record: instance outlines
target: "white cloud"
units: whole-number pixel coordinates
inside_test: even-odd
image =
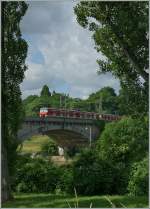
[[[23,93],[23,98],[32,93],[30,92],[36,92],[41,89],[44,84],[46,84],[53,90],[63,91],[65,85],[65,93],[69,93],[71,96],[85,98],[91,93],[105,86],[111,86],[117,90],[119,88],[119,84],[118,80],[114,79],[111,74],[109,74],[98,76],[96,72],[98,68],[96,61],[96,59],[102,57],[102,55],[98,54],[94,48],[94,44],[90,32],[81,28],[75,20],[75,16],[73,12],[73,4],[70,2],[31,2],[27,13],[22,22],[22,33],[28,38],[29,48],[27,63],[28,69],[25,74],[25,79],[21,86]],[[33,53],[35,56],[38,51],[45,61],[39,64],[37,58],[33,60]]]

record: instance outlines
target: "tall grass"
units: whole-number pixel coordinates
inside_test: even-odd
[[[74,207],[72,208],[79,208],[79,200],[76,189],[74,186],[74,192],[75,198]],[[113,208],[117,208],[117,206],[112,202],[108,196],[104,196],[104,197],[109,203],[112,209]],[[71,207],[70,203],[66,200],[66,202],[69,208],[71,208]],[[120,202],[118,203],[124,208],[126,208],[126,206]],[[89,208],[92,208],[92,204],[93,206],[92,201],[89,206]]]
[[[79,201],[76,189],[74,186],[74,192],[75,198],[74,207],[72,208],[79,208]],[[71,206],[67,200],[66,201],[66,202],[69,207],[70,209],[71,207]],[[89,208],[92,208],[92,203],[91,201]]]

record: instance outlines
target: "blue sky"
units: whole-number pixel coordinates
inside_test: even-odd
[[[27,61],[30,62],[36,63],[39,64],[43,64],[45,63],[43,54],[42,54],[40,50],[39,51],[37,47],[36,49],[36,41],[32,35],[22,34],[23,39],[25,39],[28,43],[29,47],[29,51],[31,47],[35,49],[30,54],[30,56],[28,53]]]
[[[89,94],[98,90],[105,86],[112,86],[118,93],[119,87],[119,81],[113,77],[110,73],[100,76],[97,74],[98,66],[96,62],[97,59],[103,59],[103,56],[94,49],[94,42],[90,35],[92,35],[88,30],[84,29],[77,23],[75,15],[73,11],[73,7],[76,3],[69,1],[44,1],[42,2],[34,1],[29,3],[29,7],[21,23],[21,29],[23,37],[28,43],[28,55],[26,61],[28,68],[25,74],[25,78],[21,86],[22,94],[23,98],[27,97],[28,95],[39,94],[43,85],[47,84],[51,91],[61,92],[66,93],[73,97],[87,98]]]

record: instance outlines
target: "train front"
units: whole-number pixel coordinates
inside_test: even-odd
[[[48,108],[46,107],[42,107],[44,108],[40,108],[40,111],[39,116],[42,117],[47,117],[48,115]]]

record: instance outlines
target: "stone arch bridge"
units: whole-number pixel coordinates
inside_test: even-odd
[[[44,118],[36,117],[26,117],[22,125],[22,127],[18,132],[18,138],[23,141],[33,136],[33,135],[44,134],[49,135],[53,135],[57,136],[66,133],[72,137],[72,136],[76,136],[76,138],[80,138],[80,137],[88,141],[90,140],[94,140],[98,137],[100,132],[100,128],[96,125],[96,120],[92,119],[69,118],[59,117],[48,117]]]

